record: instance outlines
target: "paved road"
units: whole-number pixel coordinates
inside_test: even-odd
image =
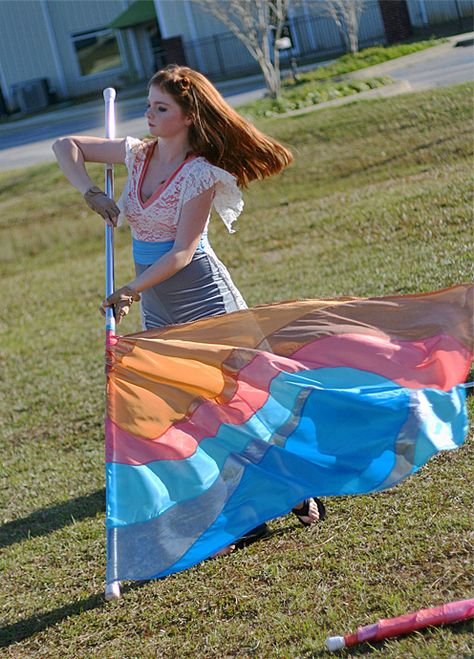
[[[396,80],[407,80],[415,92],[435,87],[441,87],[474,80],[474,45],[472,39],[465,39],[466,45],[453,46],[440,57],[436,57],[406,65],[402,65],[388,74]]]
[[[9,125],[9,129],[0,125],[0,150],[53,138],[63,135],[94,130],[103,131],[103,105],[100,98],[94,106],[90,103],[80,111],[82,107],[74,107],[52,112],[46,115],[39,115],[26,120],[17,122],[18,126],[14,123]],[[117,115],[117,127],[127,126],[129,122],[137,120],[141,121],[140,131],[146,130],[146,123],[143,117],[146,104],[146,91],[144,85],[143,98],[131,98],[121,101],[119,92],[116,105]],[[261,83],[253,84],[253,89],[243,92],[226,95],[228,101],[231,105],[236,106],[253,100],[260,97],[264,92],[264,88]]]
[[[55,160],[50,146],[56,137],[67,134],[77,134],[82,132],[93,135],[103,135],[103,109],[101,103],[67,109],[33,117],[14,124],[0,125],[0,171]],[[474,50],[473,41],[474,33],[468,33],[451,39],[449,43],[357,72],[358,77],[365,77],[379,75],[388,75],[399,81],[407,81],[412,90],[416,91],[474,80]],[[146,129],[144,118],[144,99],[126,99],[120,102],[120,94],[118,100],[117,135],[142,135]],[[266,92],[260,78],[255,78],[238,82],[234,87],[222,92],[231,105],[236,106],[260,97]]]

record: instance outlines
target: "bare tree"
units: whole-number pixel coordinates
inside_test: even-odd
[[[367,0],[306,0],[306,6],[316,13],[329,16],[334,20],[339,31],[343,39],[348,52],[355,53],[358,51],[358,45],[359,23],[362,12]]]
[[[287,16],[288,6],[291,0],[228,0],[224,3],[216,2],[216,0],[191,0],[196,4],[215,17],[229,29],[244,45],[252,56],[259,64],[265,79],[266,85],[271,95],[276,98],[280,92],[279,43]]]

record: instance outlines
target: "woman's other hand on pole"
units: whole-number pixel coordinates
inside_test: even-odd
[[[118,323],[129,313],[132,303],[141,299],[140,294],[130,286],[124,286],[116,291],[101,303],[100,312],[105,316],[107,307],[113,307],[116,322]]]
[[[109,226],[114,227],[117,225],[118,217],[120,213],[120,210],[115,203],[114,200],[109,198],[100,188],[93,186],[86,191],[84,198],[87,204],[92,210],[100,215],[106,222]]]

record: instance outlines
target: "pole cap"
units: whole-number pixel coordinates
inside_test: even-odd
[[[329,651],[333,652],[345,648],[345,644],[344,637],[342,636],[336,636],[332,637],[328,637],[326,640],[326,645]]]
[[[103,90],[103,97],[105,102],[110,101],[114,101],[116,97],[116,90],[110,87]]]

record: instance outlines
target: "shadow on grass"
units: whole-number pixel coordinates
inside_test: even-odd
[[[97,593],[91,596],[44,613],[36,614],[12,624],[0,628],[0,649],[22,641],[59,623],[72,616],[94,609],[102,609],[107,606],[114,606],[105,601],[103,593]],[[121,588],[122,596],[134,590],[144,587],[150,581],[141,581],[124,584]],[[269,531],[258,538],[259,539],[267,539],[272,536],[285,534],[292,530],[293,526],[286,526],[285,528],[274,531]],[[104,493],[101,491],[93,494],[97,496]],[[255,539],[245,545],[253,544],[257,539]],[[87,497],[82,497],[78,499],[87,499]]]
[[[63,527],[80,519],[85,519],[105,510],[105,489],[89,494],[61,504],[35,512],[26,518],[5,524],[0,530],[0,546],[4,547],[27,538],[45,534]],[[36,614],[12,624],[0,627],[0,649],[22,641],[59,623],[70,617],[94,609],[101,609],[110,605],[105,600],[103,593],[97,593],[86,598],[43,613]],[[272,537],[284,535],[294,530],[294,525],[288,525],[283,528],[275,530],[266,529],[262,534],[242,541],[237,549],[243,549],[253,543],[262,540],[267,540]],[[122,585],[121,590],[122,596],[131,591],[141,588],[150,581],[138,581]]]
[[[72,616],[94,609],[101,609],[110,605],[105,601],[103,593],[97,593],[87,598],[82,599],[76,602],[68,604],[46,612],[36,614],[12,624],[4,626],[0,628],[0,647],[7,647],[12,644],[20,642],[61,622]],[[123,595],[130,591],[142,587],[148,583],[147,581],[142,581],[124,585],[121,590]]]
[[[42,536],[86,518],[93,517],[97,514],[105,512],[105,488],[92,493],[36,511],[24,518],[9,522],[0,527],[0,547],[6,547],[33,537]]]

